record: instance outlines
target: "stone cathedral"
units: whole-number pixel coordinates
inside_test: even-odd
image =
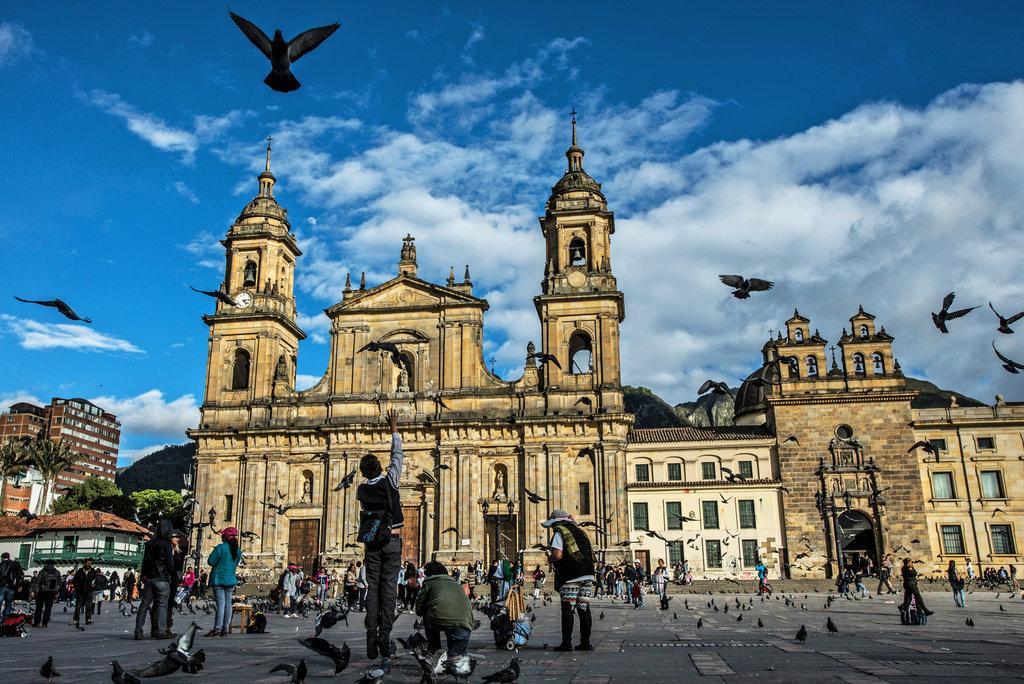
[[[614,552],[629,533],[626,493],[626,442],[633,417],[625,412],[620,377],[619,328],[626,311],[612,270],[611,238],[616,226],[599,183],[585,172],[574,121],[566,171],[553,187],[538,225],[547,250],[540,290],[534,300],[540,324],[536,341],[525,348],[522,377],[506,382],[487,369],[483,356],[483,324],[488,302],[474,294],[468,265],[460,282],[453,269],[443,285],[419,278],[414,237],[403,238],[394,278],[373,287],[346,278],[342,300],[324,311],[331,321],[329,364],[319,383],[304,392],[294,388],[299,342],[306,337],[298,325],[294,294],[295,272],[301,254],[284,209],[275,200],[269,148],[257,195],[246,205],[222,241],[227,251],[224,290],[236,304],[218,302],[214,313],[203,318],[210,329],[205,394],[199,426],[188,433],[198,443],[196,491],[201,511],[216,509],[217,527],[230,524],[259,536],[244,543],[250,576],[259,582],[290,561],[310,570],[319,563],[336,564],[360,557],[363,549],[353,543],[358,511],[354,487],[338,488],[366,451],[377,451],[386,465],[389,437],[383,412],[396,407],[407,460],[401,487],[406,524],[402,532],[405,557],[421,562],[433,557],[451,564],[525,553],[527,564],[541,560],[531,545],[547,542],[539,523],[556,507],[603,526],[587,528],[596,548]],[[390,343],[397,351],[363,351],[369,342]],[[526,490],[548,500],[531,504]]]

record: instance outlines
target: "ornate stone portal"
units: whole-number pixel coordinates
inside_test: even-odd
[[[583,170],[574,121],[567,173],[554,187],[539,225],[546,245],[542,293],[534,299],[540,322],[540,355],[530,342],[520,379],[505,381],[488,370],[483,360],[483,316],[489,303],[475,296],[467,265],[463,282],[455,282],[453,266],[445,286],[419,279],[414,237],[403,238],[396,277],[375,287],[350,288],[348,276],[342,301],[325,310],[331,321],[331,354],[322,380],[304,392],[293,391],[299,341],[306,337],[298,325],[292,285],[299,251],[284,210],[275,201],[268,154],[258,194],[245,208],[224,239],[227,261],[225,291],[246,306],[217,303],[215,314],[203,318],[210,328],[206,391],[199,425],[188,433],[198,442],[196,491],[200,510],[217,509],[218,518],[259,536],[244,544],[250,568],[277,570],[290,560],[311,570],[318,562],[344,563],[362,553],[354,541],[358,509],[354,486],[339,487],[369,449],[387,460],[388,435],[382,412],[397,408],[407,460],[402,485],[404,554],[420,562],[432,556],[449,563],[489,558],[494,552],[523,553],[528,564],[541,560],[532,545],[546,540],[539,524],[555,507],[571,511],[584,520],[613,519],[599,534],[590,528],[595,547],[616,554],[629,531],[624,483],[626,436],[633,418],[624,411],[619,362],[619,329],[625,306],[609,264],[614,220],[599,185]],[[390,342],[399,353],[363,351],[369,342]],[[534,505],[524,495],[527,488],[548,500]],[[581,397],[589,400],[588,411],[578,410]],[[261,292],[252,283],[268,282]],[[501,544],[492,543],[497,528]]]

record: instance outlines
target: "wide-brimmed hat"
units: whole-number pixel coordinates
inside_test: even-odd
[[[541,521],[541,526],[547,528],[560,521],[565,521],[570,519],[570,514],[566,511],[562,509],[554,509],[551,513],[548,519],[542,522]]]
[[[223,528],[220,533],[222,537],[227,538],[237,538],[239,535],[237,528],[233,527]]]

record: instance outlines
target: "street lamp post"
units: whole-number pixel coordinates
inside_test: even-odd
[[[509,499],[506,504],[507,513],[503,513],[498,505],[495,506],[496,513],[492,517],[494,524],[494,534],[495,552],[496,556],[505,556],[501,549],[501,535],[502,525],[507,518],[510,522],[514,516],[515,502]],[[481,502],[482,511],[486,519],[488,515],[491,507],[489,501],[485,500]]]

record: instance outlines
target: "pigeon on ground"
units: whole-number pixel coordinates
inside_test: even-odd
[[[518,658],[513,658],[508,666],[497,672],[484,676],[481,682],[490,683],[494,683],[509,684],[518,680],[520,673],[520,662]]]
[[[229,11],[230,17],[242,32],[271,62],[272,69],[263,82],[277,92],[287,93],[296,90],[302,86],[291,72],[291,64],[316,48],[340,27],[340,22],[308,30],[295,36],[291,41],[285,41],[281,29],[276,29],[273,41],[253,23]]]
[[[48,681],[54,678],[61,677],[61,674],[54,665],[54,661],[53,656],[49,656],[48,658],[40,668],[39,672],[44,679]]]
[[[827,630],[831,633],[838,633],[838,629],[830,615],[827,618],[826,626]]]
[[[801,624],[801,627],[796,635],[795,639],[801,642],[805,642],[807,638],[808,634],[805,626]]]
[[[698,620],[696,624],[696,628],[700,630],[703,626],[703,622],[702,618],[698,618]]]
[[[996,355],[1003,363],[1002,367],[1010,373],[1017,374],[1022,370],[1024,370],[1024,364],[1019,363],[1001,354],[993,342],[992,345]]]
[[[965,623],[968,627],[973,628],[974,628],[975,624],[972,618],[968,617]]]
[[[745,279],[742,275],[719,275],[720,281],[731,288],[735,288],[731,295],[738,299],[745,299],[749,298],[751,292],[764,291],[770,290],[773,286],[774,282],[756,278]]]
[[[955,298],[955,292],[950,292],[944,298],[942,307],[938,314],[932,312],[932,319],[935,326],[941,333],[948,334],[947,321],[956,319],[965,316],[981,305],[953,311],[949,311],[949,308],[952,304]]]
[[[341,490],[346,489],[351,486],[354,482],[355,477],[358,469],[354,469],[342,478],[338,485],[336,485],[333,491],[337,491]]]
[[[340,649],[324,639],[316,637],[312,638],[298,639],[299,643],[305,647],[320,655],[330,659],[335,665],[335,675],[339,674],[348,666],[351,655],[351,650],[345,642]]]
[[[757,624],[757,625],[759,628],[763,628],[764,626],[763,622],[761,618],[759,618]]]
[[[283,672],[290,675],[289,684],[304,684],[307,673],[306,659],[301,659],[298,666],[285,663],[279,664],[269,671],[272,674],[276,672]]]
[[[29,303],[51,308],[55,308],[63,315],[67,318],[73,321],[80,321],[88,324],[92,322],[92,318],[87,318],[81,317],[72,310],[70,306],[61,299],[47,300],[31,300],[25,299],[15,296],[14,298],[19,301],[25,303]]]
[[[370,668],[355,684],[382,684],[389,676],[391,669],[391,665],[390,661],[386,661],[382,666]]]
[[[221,290],[207,291],[197,289],[190,285],[189,287],[195,292],[214,298],[228,306],[237,307],[238,305],[237,301],[222,291]]]
[[[112,668],[111,681],[115,684],[141,684],[140,677],[131,672],[126,670],[120,665],[118,661],[111,661]]]
[[[998,331],[1004,334],[1014,334],[1014,330],[1009,326],[1011,325],[1024,317],[1024,311],[1007,318],[1003,316],[996,311],[990,301],[989,305],[993,312],[997,317],[999,321]]]

